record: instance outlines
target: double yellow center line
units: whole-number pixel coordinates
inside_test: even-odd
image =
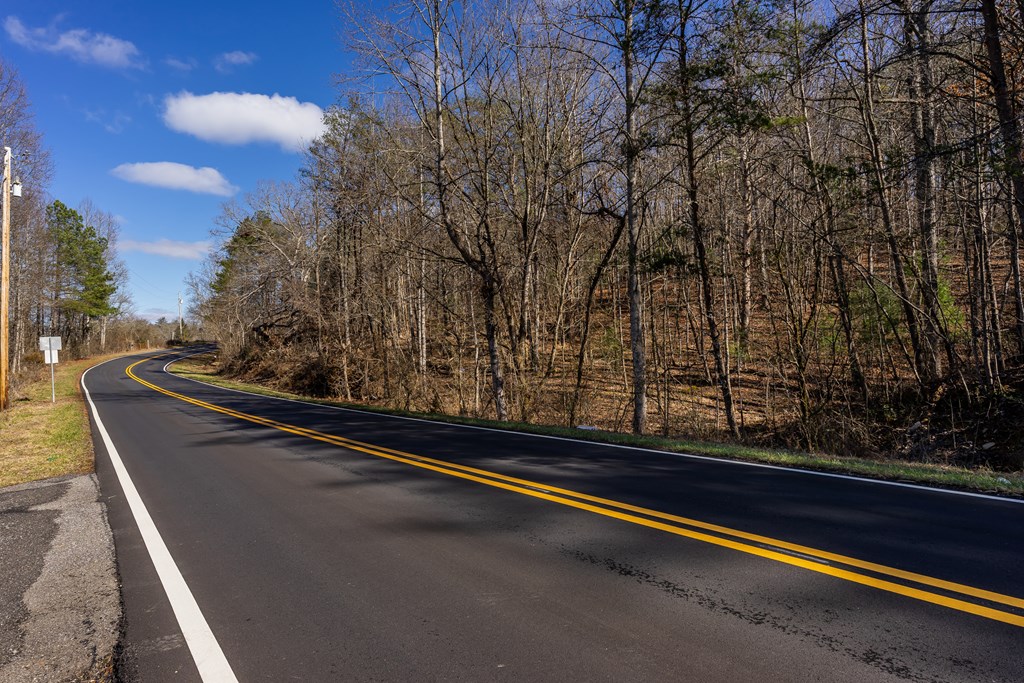
[[[454,477],[544,500],[684,537],[720,546],[893,593],[1024,628],[1024,615],[1000,608],[1002,606],[1024,611],[1024,599],[866,561],[851,557],[702,521],[671,514],[473,467],[417,455],[281,422],[223,407],[168,390],[138,377],[133,370],[149,358],[131,364],[126,370],[128,376],[148,388],[199,407],[263,426]],[[989,605],[969,601],[963,598],[973,598]]]

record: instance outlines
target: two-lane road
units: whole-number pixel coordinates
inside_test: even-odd
[[[1024,503],[812,473],[385,416],[232,392],[166,374],[164,367],[176,354],[114,360],[89,371],[83,381],[94,407],[98,471],[114,531],[126,610],[125,671],[140,681],[299,680],[749,681],[1024,680]]]

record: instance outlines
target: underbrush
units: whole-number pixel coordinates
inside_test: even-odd
[[[199,380],[259,393],[304,399],[384,413],[545,434],[679,452],[854,474],[877,478],[1024,496],[1024,471],[1008,453],[1020,453],[1021,402],[1009,394],[983,411],[980,406],[969,425],[961,417],[954,428],[940,419],[946,404],[937,399],[928,418],[903,427],[896,423],[907,415],[891,416],[891,422],[870,420],[836,412],[821,412],[803,423],[792,419],[773,432],[747,430],[748,442],[740,444],[726,440],[721,429],[709,440],[705,434],[672,433],[666,436],[638,436],[610,430],[557,425],[550,421],[495,422],[468,411],[452,409],[455,404],[465,406],[464,397],[440,399],[438,387],[450,387],[437,377],[432,398],[428,393],[423,403],[410,407],[406,399],[380,400],[349,387],[355,399],[347,401],[336,400],[344,393],[343,371],[328,358],[306,358],[281,351],[257,352],[249,351],[220,363],[210,357],[175,364],[174,371]],[[1003,438],[1005,445],[999,450],[984,438]],[[786,447],[793,443],[807,442],[810,434],[812,448]],[[983,426],[983,417],[1000,424],[999,428]],[[826,445],[839,446],[836,451],[826,451]],[[553,391],[548,400],[561,400]],[[713,424],[705,415],[704,425]]]

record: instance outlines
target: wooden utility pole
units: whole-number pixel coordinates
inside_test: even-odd
[[[11,172],[12,151],[10,147],[4,147],[4,153],[2,190],[0,188],[0,197],[2,197],[2,269],[0,269],[0,410],[6,409],[8,404],[9,333],[10,232]]]

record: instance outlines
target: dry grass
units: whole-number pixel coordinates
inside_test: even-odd
[[[0,415],[0,487],[65,475],[91,472],[94,468],[94,457],[88,417],[80,386],[79,378],[84,371],[97,363],[120,354],[58,363],[55,375],[56,402],[52,402],[49,370],[35,372],[30,381],[21,384],[16,391],[11,392],[11,408]]]

